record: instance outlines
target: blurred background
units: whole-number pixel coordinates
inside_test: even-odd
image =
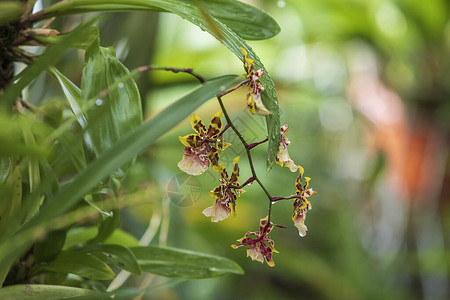
[[[170,280],[151,276],[128,282],[129,286],[162,283],[160,287],[141,299],[437,299],[450,299],[450,171],[449,148],[450,116],[450,3],[445,0],[328,0],[298,1],[254,0],[244,1],[269,13],[280,23],[281,33],[266,41],[249,41],[275,82],[280,103],[282,124],[289,124],[289,152],[292,159],[305,168],[305,175],[312,178],[310,185],[318,193],[311,199],[312,207],[307,216],[308,234],[302,239],[291,221],[292,203],[282,201],[274,205],[272,221],[287,229],[274,229],[271,236],[279,253],[274,255],[275,268],[247,259],[245,248],[234,250],[229,246],[248,231],[257,230],[259,222],[267,213],[267,198],[257,185],[249,186],[237,202],[237,216],[213,224],[201,212],[215,202],[207,193],[219,183],[212,170],[198,177],[186,177],[177,167],[184,148],[177,138],[192,132],[187,119],[139,158],[123,185],[124,194],[141,189],[150,189],[153,195],[147,206],[126,209],[121,226],[139,238],[145,233],[152,243],[184,248],[232,258],[242,266],[246,274],[206,280],[188,281],[172,285]],[[192,68],[206,78],[229,74],[244,74],[241,62],[220,43],[190,23],[170,13],[112,13],[101,24],[102,46],[115,46],[118,56],[129,69],[146,64]],[[189,76],[158,71],[138,79],[147,119],[198,85]],[[266,136],[265,119],[250,115],[245,108],[245,88],[223,98],[235,124],[249,142],[261,141]],[[295,193],[295,174],[277,165],[268,173],[265,168],[266,144],[253,150],[257,173],[272,195],[287,196]],[[241,184],[250,176],[244,149],[231,131],[224,137],[234,145],[220,157],[228,167],[235,156],[241,155]],[[78,51],[61,62],[59,68],[76,83],[80,81],[81,65]],[[206,123],[220,107],[213,99],[196,112]],[[53,92],[35,84],[28,97],[36,103]],[[82,16],[66,17],[59,27],[75,25]]]

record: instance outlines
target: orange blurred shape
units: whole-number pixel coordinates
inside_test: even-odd
[[[402,198],[412,201],[426,201],[428,195],[440,187],[442,180],[442,165],[445,161],[446,154],[445,137],[433,124],[431,120],[424,118],[418,118],[414,121],[408,118],[407,110],[400,96],[383,84],[375,74],[354,74],[350,79],[347,91],[349,100],[360,113],[370,120],[373,125],[367,129],[368,139],[368,147],[374,150],[381,150],[387,158],[387,175],[391,183],[400,185],[400,192],[404,193]]]

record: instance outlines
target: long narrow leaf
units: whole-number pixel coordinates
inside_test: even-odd
[[[115,274],[108,266],[108,265],[93,255],[83,252],[67,250],[69,251],[61,251],[59,255],[51,262],[47,264],[39,266],[35,271],[43,271],[43,270],[66,274],[71,273],[87,278],[97,280],[109,280],[114,278]]]
[[[86,289],[70,287],[53,285],[29,284],[23,284],[21,285],[16,285],[10,286],[0,289],[0,299],[17,300],[25,300],[29,299],[36,300],[57,300],[70,297],[90,295],[94,295],[96,293],[94,291]]]
[[[216,277],[231,273],[236,274],[242,274],[244,273],[241,267],[233,261],[226,258],[181,249],[156,247],[152,246],[138,247],[131,248],[139,263],[143,271],[152,273],[168,277],[195,279]]]

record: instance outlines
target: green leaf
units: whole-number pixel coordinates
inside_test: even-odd
[[[23,4],[16,1],[3,1],[5,2],[0,2],[0,25],[2,25],[8,22],[18,18],[20,15],[24,13],[26,6]]]
[[[11,165],[11,159],[8,157],[0,157],[0,184],[4,183],[8,177]]]
[[[141,273],[141,269],[133,252],[128,248],[121,245],[100,245],[86,246],[78,250],[85,252],[93,254],[98,258],[107,263],[110,263],[133,274],[140,275]]]
[[[57,230],[49,233],[48,234],[44,241],[40,241],[36,243],[33,248],[33,253],[35,257],[37,263],[48,262],[52,261],[61,251],[65,242],[66,234],[66,230]]]
[[[91,239],[95,237],[98,231],[98,227],[91,226],[93,227],[77,227],[73,228],[68,231],[66,241],[63,249],[66,250],[74,246],[84,245]],[[130,247],[137,246],[139,243],[137,239],[133,236],[126,232],[120,229],[116,229],[111,236],[107,238],[104,242],[106,244],[119,244],[126,247]]]
[[[8,286],[0,289],[0,299],[17,300],[25,300],[29,299],[36,300],[56,300],[78,296],[82,296],[95,294],[95,292],[91,290],[79,288],[70,287],[53,285],[29,284],[18,285]]]
[[[95,106],[88,110],[86,115],[88,124],[87,130],[94,153],[98,156],[115,145],[120,138],[133,129],[142,124],[142,109],[140,97],[137,86],[126,67],[115,57],[115,52],[113,48],[104,48],[99,46],[99,40],[95,39],[85,52],[85,65],[83,70],[82,85],[82,95],[83,105],[88,105],[91,99],[98,99]],[[109,92],[103,97],[98,97],[106,90]],[[128,76],[127,80],[122,79]],[[117,88],[111,88],[117,85]]]
[[[267,14],[260,10],[247,4],[233,0],[198,0],[191,2],[200,8],[204,7],[207,12],[224,24],[233,31],[237,33],[242,38],[248,40],[262,40],[270,38],[274,36],[280,32],[280,28],[277,22]]]
[[[111,236],[110,236],[103,242],[106,244],[119,244],[126,247],[131,247],[139,245],[139,242],[134,236],[127,232],[120,229],[116,229]]]
[[[11,157],[19,155],[42,158],[48,153],[48,149],[34,143],[26,145],[23,140],[23,131],[32,128],[34,132],[43,132],[45,130],[43,125],[35,122],[32,118],[28,118],[25,116],[13,116],[0,109],[0,144],[2,145],[0,148],[0,156],[5,157]]]
[[[169,277],[174,277],[190,279],[196,279],[216,277],[231,273],[234,274],[245,274],[240,266],[233,261],[226,258],[186,250],[171,248],[164,248],[149,246],[130,248],[137,258],[142,270],[147,272]]]
[[[69,49],[71,44],[75,42],[80,42],[86,39],[86,34],[93,21],[91,21],[80,25],[62,38],[59,43],[48,47],[45,53],[38,58],[34,60],[32,64],[14,78],[16,82],[8,87],[0,98],[0,105],[10,108],[23,89],[35,79],[40,73],[53,64]]]
[[[79,123],[82,128],[86,127],[87,122],[86,117],[83,113],[81,108],[82,104],[81,95],[81,90],[58,70],[54,67],[50,67],[49,70],[50,74],[55,77],[58,81],[69,104],[72,111],[77,118]],[[97,33],[98,36],[98,30]]]
[[[253,22],[253,18],[271,24],[266,17],[256,17],[261,12],[256,9],[253,11],[247,11],[250,15],[244,16],[238,11],[244,11],[243,4],[237,1],[217,0],[201,0],[194,1],[168,0],[129,0],[125,1],[119,0],[98,0],[94,1],[86,0],[75,0],[67,2],[62,2],[45,10],[50,13],[65,14],[83,12],[109,10],[129,10],[133,9],[140,10],[160,10],[174,13],[208,32],[232,51],[236,56],[242,60],[242,54],[240,47],[244,48],[248,53],[248,57],[254,60],[256,69],[265,67],[252,49],[248,46],[242,38],[246,35],[237,29],[241,27],[247,27],[243,24],[237,25],[232,22]],[[274,84],[267,70],[265,70],[265,74],[260,81],[265,89],[262,93],[262,100],[266,108],[267,108],[273,113],[266,117],[269,141],[268,145],[267,168],[269,171],[274,163],[278,150],[280,139],[280,118],[278,100]],[[202,10],[197,7],[209,7],[212,17],[206,17]],[[234,12],[230,15],[222,12],[229,9]],[[261,28],[265,28],[264,24],[260,24]],[[214,14],[223,14],[217,17]],[[218,5],[226,2],[226,5]],[[271,25],[267,27],[276,28]]]
[[[258,40],[267,39],[279,33],[280,27],[274,19],[262,11],[245,3],[233,0],[194,0],[190,1],[184,0],[129,0],[125,1],[119,0],[98,0],[94,1],[86,0],[75,0],[58,4],[46,9],[46,12],[58,15],[110,10],[139,10],[166,11],[175,13],[197,25],[201,24],[196,19],[200,18],[211,26],[216,22],[212,19],[216,19],[221,23],[225,24],[243,38],[250,40]],[[210,14],[212,18],[205,16]]]
[[[31,157],[25,160],[28,168],[28,178],[30,187],[30,191],[31,193],[35,191],[35,189],[39,186],[40,182],[40,176],[38,160],[35,158],[31,158]],[[31,128],[24,128],[22,131],[24,141],[26,146],[33,147],[37,147],[36,141],[32,131]],[[34,212],[30,212],[30,215],[31,214],[35,213],[38,209],[40,207],[36,206],[38,207],[34,207]]]
[[[9,174],[4,184],[0,185],[0,199],[2,199],[0,202],[0,232],[4,227],[10,229],[13,225],[9,223],[10,220],[17,216],[18,213],[22,204],[22,178],[21,174],[20,165],[17,161],[11,164]]]
[[[107,264],[91,254],[77,251],[67,250],[69,251],[63,251],[52,261],[49,264],[38,266],[35,272],[41,271],[43,270],[66,274],[71,273],[90,279],[99,280],[109,280],[115,278],[115,273],[109,268]]]
[[[85,169],[77,175],[73,181],[63,187],[53,198],[49,199],[48,204],[42,208],[36,217],[22,227],[23,230],[49,220],[63,213],[72,207],[100,181],[105,177],[114,172],[117,168],[126,163],[146,148],[151,145],[161,136],[167,132],[177,124],[189,116],[195,109],[208,100],[225,90],[230,88],[242,80],[242,76],[228,75],[208,81],[201,87],[177,101],[149,121],[136,128],[131,132],[125,136],[112,148],[107,151]]]
[[[120,214],[118,210],[116,210],[111,213],[111,216],[106,217],[100,221],[99,220],[100,223],[98,228],[98,232],[96,236],[87,243],[90,244],[94,244],[103,242],[106,239],[117,229],[120,223]]]

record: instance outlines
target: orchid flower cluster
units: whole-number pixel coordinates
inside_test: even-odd
[[[261,99],[261,93],[265,89],[259,81],[264,74],[264,69],[255,70],[254,60],[250,59],[246,50],[241,48],[243,55],[243,61],[246,79],[235,87],[217,96],[220,105],[222,110],[213,115],[207,128],[200,118],[194,114],[189,120],[195,133],[178,138],[185,147],[182,159],[177,165],[180,169],[190,175],[199,175],[203,173],[211,166],[214,171],[218,173],[220,184],[208,192],[215,201],[213,205],[203,210],[204,215],[211,218],[211,222],[220,222],[236,212],[237,199],[244,193],[243,187],[256,181],[266,193],[269,199],[269,214],[264,218],[260,220],[259,231],[255,232],[247,232],[232,248],[236,249],[242,246],[247,246],[247,254],[251,259],[262,263],[266,261],[269,266],[274,266],[273,253],[278,253],[274,247],[274,241],[268,236],[274,227],[285,228],[284,226],[274,224],[270,221],[271,217],[271,210],[273,203],[282,200],[293,200],[293,211],[292,218],[294,225],[298,230],[301,237],[306,235],[307,227],[305,223],[307,211],[311,209],[311,204],[308,198],[316,193],[312,188],[308,188],[311,178],[304,176],[304,170],[300,165],[296,165],[289,155],[287,148],[290,142],[286,136],[288,125],[283,125],[280,129],[280,141],[276,161],[281,167],[285,166],[292,172],[299,172],[295,184],[296,190],[295,194],[288,197],[272,197],[257,176],[254,169],[250,150],[268,139],[252,144],[247,143],[230,119],[223,103],[221,97],[243,85],[248,84],[246,104],[251,114],[266,115],[272,114],[264,105]],[[239,156],[233,160],[233,169],[230,176],[220,160],[219,150],[224,151],[230,144],[225,142],[222,135],[230,126],[237,135],[246,149],[252,176],[240,186],[238,182],[240,173]],[[221,118],[224,114],[228,125],[224,126]]]

